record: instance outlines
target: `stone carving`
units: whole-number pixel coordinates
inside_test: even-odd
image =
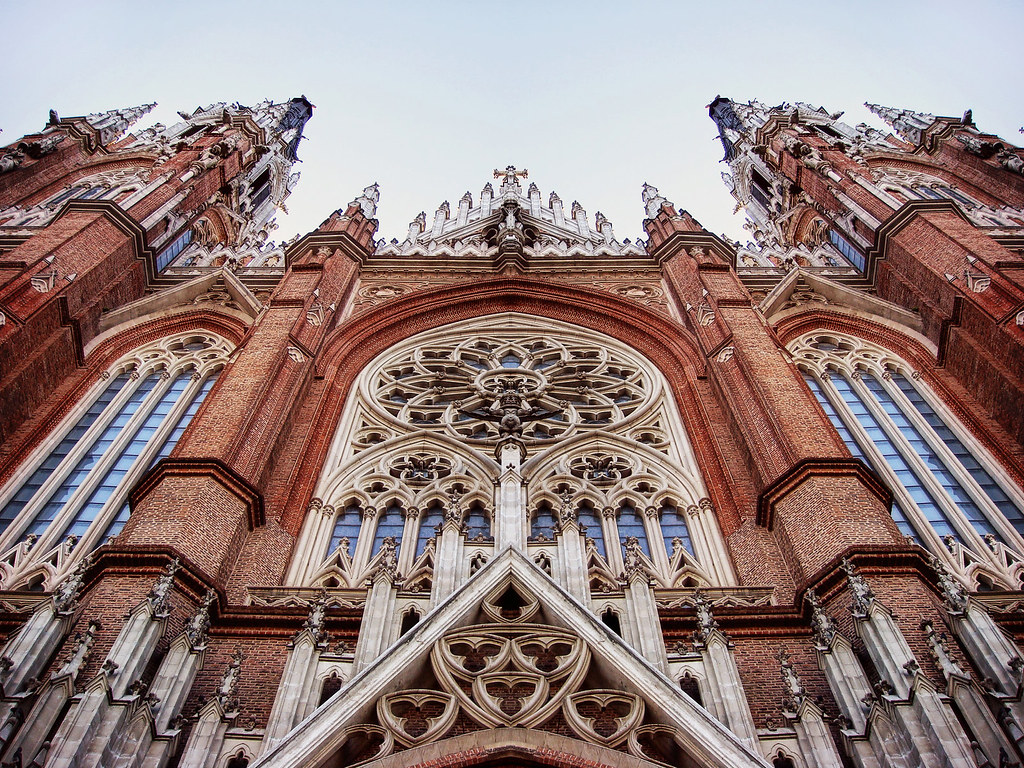
[[[160,576],[148,594],[147,597],[154,616],[158,618],[166,617],[170,613],[168,604],[170,593],[173,588],[174,576],[181,567],[180,559],[176,558],[167,565],[164,574]]]
[[[207,640],[207,632],[211,624],[210,609],[217,598],[216,592],[212,589],[208,589],[197,611],[187,622],[184,630],[193,648],[200,648],[205,647]]]
[[[857,573],[855,568],[849,560],[844,558],[841,564],[841,568],[846,575],[847,584],[853,595],[853,601],[851,607],[851,611],[856,617],[866,617],[874,600],[874,594],[862,576]]]
[[[620,691],[599,689],[578,692],[570,695],[562,709],[568,722],[581,738],[609,747],[616,747],[628,738],[630,731],[643,722],[644,704],[641,698],[633,694]]]
[[[60,614],[67,614],[72,612],[76,609],[78,604],[77,600],[82,588],[85,574],[93,564],[93,557],[91,553],[81,560],[69,576],[55,588],[52,596],[55,613]]]
[[[218,689],[216,696],[221,706],[225,712],[237,712],[239,704],[236,696],[241,664],[246,655],[238,648],[233,654],[228,666],[223,673],[221,683]]]
[[[820,650],[828,650],[837,633],[837,628],[835,622],[824,610],[821,602],[813,589],[808,589],[805,595],[805,599],[811,607],[812,611],[811,623],[814,633],[815,646]]]
[[[711,604],[702,590],[698,589],[694,591],[693,600],[698,626],[693,635],[693,640],[695,645],[705,644],[712,634],[720,628],[713,615]]]
[[[794,713],[798,712],[805,698],[806,692],[790,661],[790,654],[783,648],[775,655],[780,664],[780,673],[786,688],[783,703],[784,710]]]
[[[957,614],[965,613],[968,608],[969,599],[967,591],[961,584],[950,575],[941,560],[931,555],[930,563],[937,576],[944,603],[949,612]]]
[[[309,602],[310,612],[300,631],[308,630],[316,644],[327,643],[329,635],[325,628],[326,609],[328,597],[326,590],[321,589],[317,594],[315,600]]]
[[[75,637],[75,645],[69,658],[61,668],[59,674],[68,674],[75,676],[82,667],[89,655],[95,640],[95,633],[101,629],[100,622],[94,619],[88,622],[87,629],[83,632],[77,633]]]
[[[478,391],[484,398],[493,397],[491,404],[486,409],[462,410],[464,414],[483,420],[497,422],[500,437],[521,437],[523,433],[523,426],[525,422],[548,418],[560,412],[561,409],[550,410],[531,404],[530,400],[537,396],[536,389],[531,390],[526,379],[518,377],[498,376]]]
[[[383,696],[377,701],[377,714],[380,722],[388,728],[398,742],[404,746],[410,747],[431,741],[445,734],[454,723],[459,711],[455,698],[450,694],[429,690],[410,690],[399,693]]]
[[[508,624],[469,627],[451,633],[436,644],[432,653],[434,670],[445,689],[453,694],[468,715],[485,727],[531,727],[545,721],[560,707],[567,696],[578,688],[588,667],[589,652],[585,644],[575,634],[552,627],[535,628],[531,625]]]

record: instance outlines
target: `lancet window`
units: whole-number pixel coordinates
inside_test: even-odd
[[[0,545],[5,553],[0,558],[0,578],[5,588],[13,588],[30,576],[43,589],[61,576],[73,560],[119,533],[128,518],[127,492],[135,482],[159,460],[169,454],[212,386],[231,349],[227,342],[214,334],[200,333],[174,336],[138,350],[118,361],[0,492]]]
[[[915,375],[904,361],[887,351],[858,339],[831,334],[808,334],[790,346],[808,384],[853,455],[865,461],[894,490],[893,517],[902,533],[946,560],[966,577],[979,578],[985,571],[1015,586],[1019,581],[1024,550],[1024,496],[997,463]]]

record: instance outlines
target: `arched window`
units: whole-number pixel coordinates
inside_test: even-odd
[[[666,502],[661,508],[660,521],[661,529],[667,553],[670,559],[675,549],[675,542],[677,538],[685,551],[693,558],[694,552],[684,511],[680,509],[670,502]]]
[[[588,504],[581,504],[578,509],[578,522],[581,529],[585,529],[585,533],[586,537],[594,540],[598,552],[605,557],[605,549],[604,538],[600,520],[596,511],[593,507]]]
[[[404,516],[402,508],[395,502],[391,502],[384,511],[379,513],[374,541],[373,551],[375,555],[380,549],[381,545],[386,537],[394,537],[396,544],[400,545],[404,527]]]
[[[538,506],[532,517],[531,524],[530,538],[534,541],[552,541],[554,540],[557,523],[555,512],[548,503],[544,502]]]
[[[650,550],[642,515],[631,503],[624,503],[620,506],[617,520],[618,534],[621,544],[624,548],[629,537],[636,537],[643,552],[650,557]]]
[[[483,506],[477,502],[472,505],[469,510],[465,520],[466,538],[470,541],[478,541],[489,540],[491,536],[490,516]]]
[[[893,516],[902,532],[946,557],[940,539],[950,538],[986,558],[992,554],[982,541],[984,537],[1024,552],[1024,496],[1004,476],[984,449],[975,443],[952,415],[947,413],[923,385],[909,378],[906,364],[886,351],[859,340],[811,334],[793,345],[794,356],[803,362],[806,381],[851,452],[863,460],[892,487],[894,495]]]
[[[416,555],[418,557],[424,553],[428,540],[432,537],[436,537],[437,533],[437,529],[442,523],[444,519],[444,509],[439,505],[435,503],[427,507],[420,520]]]
[[[350,554],[357,541],[361,526],[362,510],[356,503],[350,503],[341,511],[337,514],[328,548],[327,555],[331,555],[341,546],[343,541],[347,539],[348,545],[346,552]]]
[[[35,542],[28,557],[9,576],[12,586],[20,573],[65,541],[78,542],[75,553],[86,552],[120,531],[128,517],[127,493],[134,483],[159,460],[168,455],[205,398],[229,352],[228,344],[217,336],[192,335],[167,339],[137,351],[113,366],[111,376],[94,390],[15,477],[0,492],[0,547],[8,548],[29,537]]]

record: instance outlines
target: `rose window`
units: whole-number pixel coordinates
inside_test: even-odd
[[[460,439],[486,443],[510,433],[530,442],[552,440],[587,430],[606,429],[628,419],[652,399],[656,386],[651,372],[625,354],[585,339],[570,341],[523,328],[493,336],[480,334],[455,340],[450,338],[400,351],[382,363],[369,383],[370,400],[403,425],[436,430]]]

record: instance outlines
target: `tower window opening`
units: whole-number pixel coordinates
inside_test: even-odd
[[[832,244],[852,266],[863,272],[866,266],[866,261],[863,254],[834,229],[829,229],[828,234],[829,240]]]
[[[618,613],[609,608],[601,614],[601,621],[617,635],[622,636],[621,625]]]

